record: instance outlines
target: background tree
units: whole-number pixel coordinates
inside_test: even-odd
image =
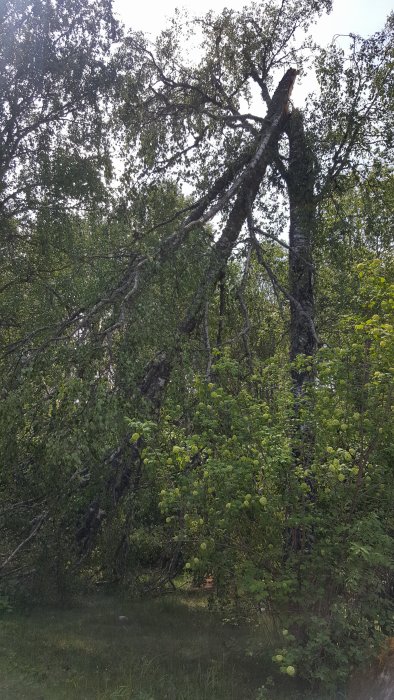
[[[33,2],[7,0],[2,3],[0,21],[1,43],[0,63],[1,67],[0,98],[1,103],[0,142],[1,216],[2,220],[34,210],[38,202],[60,206],[61,201],[80,201],[103,189],[100,180],[110,167],[105,124],[108,118],[103,109],[103,101],[107,102],[113,73],[110,67],[110,48],[119,36],[118,29],[112,14],[111,3],[105,0],[95,5],[69,0],[54,3],[41,1]]]

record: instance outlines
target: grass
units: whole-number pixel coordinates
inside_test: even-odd
[[[88,598],[69,608],[35,608],[28,615],[14,612],[3,615],[0,621],[0,700],[167,700],[254,700],[272,669],[269,662],[272,651],[272,630],[263,625],[258,629],[225,625],[207,610],[205,598],[200,595],[178,595],[153,600],[131,601],[99,595]],[[270,699],[295,697],[288,693],[263,696]],[[263,646],[265,653],[254,653]],[[120,621],[118,616],[125,616],[128,620]]]

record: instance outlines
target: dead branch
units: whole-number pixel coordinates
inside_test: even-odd
[[[34,524],[32,529],[29,534],[15,549],[5,560],[0,566],[0,571],[4,569],[7,565],[18,553],[22,548],[36,536],[48,516],[48,512],[44,511],[43,513],[36,517],[33,521]]]

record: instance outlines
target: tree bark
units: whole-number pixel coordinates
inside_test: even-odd
[[[315,224],[314,167],[313,157],[304,129],[302,113],[297,110],[293,110],[286,129],[289,141],[289,167],[286,176],[290,209],[289,258],[290,339],[290,355],[294,402],[294,422],[292,437],[293,468],[301,467],[303,471],[302,481],[308,485],[309,489],[302,497],[298,505],[303,513],[307,502],[312,502],[315,497],[315,483],[310,468],[313,461],[315,438],[311,418],[313,407],[310,389],[314,380],[313,358],[317,349],[317,337],[314,324],[314,300],[313,277],[312,244]],[[313,525],[307,527],[302,523],[289,529],[287,541],[287,549],[294,552],[310,550],[313,539]],[[303,360],[298,364],[296,359]]]
[[[315,224],[314,171],[313,157],[305,134],[302,115],[298,110],[293,110],[286,129],[290,148],[287,181],[290,208],[289,257],[289,267],[290,323],[290,359],[293,363],[300,355],[313,358],[317,348],[317,339],[314,323],[314,301],[313,278],[312,243]],[[292,367],[292,376],[296,400],[302,397],[306,386],[313,378],[313,371],[305,368],[299,369]]]

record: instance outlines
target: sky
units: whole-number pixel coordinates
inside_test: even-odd
[[[310,30],[314,40],[321,45],[328,45],[336,35],[346,35],[353,33],[366,37],[383,28],[388,14],[394,9],[393,0],[333,0],[333,11],[328,16],[324,14]],[[210,10],[218,12],[222,11],[224,7],[240,10],[247,4],[248,0],[152,0],[144,0],[138,3],[131,0],[113,0],[113,7],[115,12],[127,28],[131,28],[136,31],[141,30],[153,40],[158,33],[165,27],[167,19],[173,15],[175,8],[184,8],[192,15],[200,15]],[[292,95],[294,104],[299,106],[306,97],[308,92],[316,87],[314,76],[309,74],[302,82],[298,81]],[[252,102],[251,111],[258,115],[263,107],[259,94]]]
[[[329,43],[335,34],[344,34],[353,33],[367,36],[383,27],[386,18],[390,11],[394,9],[393,0],[334,0],[332,15],[322,17],[313,30],[314,39],[320,43]],[[176,7],[185,8],[192,14],[202,14],[209,10],[221,11],[225,7],[236,9],[241,9],[247,2],[243,0],[183,0],[146,0],[142,2],[133,2],[129,0],[114,0],[114,10],[126,26],[149,33],[152,39],[166,25],[166,18],[172,15]]]
[[[352,33],[366,37],[383,28],[387,16],[394,8],[393,0],[334,0],[332,13],[323,15],[316,24],[311,27],[310,32],[317,43],[324,45],[330,43],[335,35],[345,35]],[[133,2],[129,0],[113,0],[114,11],[128,28],[145,31],[152,40],[165,27],[167,18],[171,17],[174,12],[175,8],[184,8],[191,14],[200,15],[210,10],[219,12],[225,7],[241,10],[248,0],[189,0],[147,0],[140,2]],[[310,73],[306,78],[296,83],[293,93],[294,104],[299,104],[306,96],[308,92],[316,88],[314,76]],[[338,39],[345,47],[346,39]],[[258,114],[257,103],[253,104],[254,109]]]

